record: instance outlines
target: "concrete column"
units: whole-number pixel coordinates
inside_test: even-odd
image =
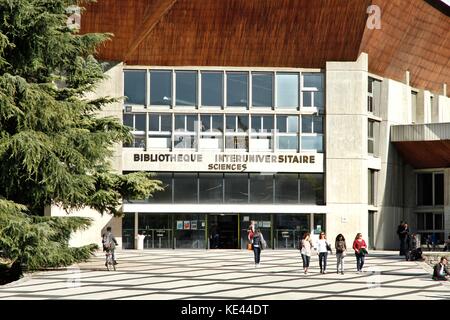
[[[327,62],[326,67],[326,172],[326,195],[328,211],[327,222],[328,239],[334,239],[338,233],[342,233],[350,246],[357,232],[361,232],[366,240],[368,235],[368,191],[367,138],[368,122],[367,113],[368,69],[368,54],[362,53],[356,62]]]

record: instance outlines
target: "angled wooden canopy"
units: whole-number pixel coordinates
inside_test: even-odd
[[[324,68],[327,61],[355,61],[361,52],[369,53],[369,72],[403,82],[406,70],[410,72],[411,85],[441,93],[443,83],[450,83],[450,17],[429,4],[429,0],[234,0],[99,0],[87,5],[81,21],[81,32],[111,32],[116,36],[99,50],[99,58],[106,60],[122,61],[130,65],[207,66],[251,66]],[[367,9],[370,5],[377,5],[381,11],[381,29],[370,29],[365,25],[368,17]]]

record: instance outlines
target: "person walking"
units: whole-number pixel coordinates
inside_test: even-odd
[[[400,225],[398,229],[398,233],[400,242],[400,250],[399,255],[401,256],[405,256],[408,249],[407,246],[407,241],[409,233],[409,230],[407,222],[401,222],[404,223]]]
[[[254,234],[252,238],[253,247],[255,263],[255,267],[259,267],[260,261],[261,250],[266,247],[266,243],[264,238],[259,228],[258,228]]]
[[[364,263],[365,255],[368,254],[366,242],[363,240],[362,235],[361,233],[357,233],[357,234],[353,243],[353,248],[355,252],[357,267],[357,273],[362,272],[362,267],[363,269]]]
[[[347,248],[346,246],[346,242],[344,237],[341,233],[336,237],[335,244],[336,253],[337,265],[337,274],[342,273],[340,274],[344,274],[344,258],[346,255]],[[339,273],[339,265],[341,270]]]
[[[326,241],[326,236],[324,232],[321,232],[317,241],[316,247],[319,255],[319,259],[320,273],[321,273],[325,274],[326,272],[328,251],[331,251],[331,247],[327,240]]]
[[[303,235],[303,237],[300,241],[299,246],[303,264],[304,273],[307,275],[310,262],[311,254],[313,246],[309,231]]]

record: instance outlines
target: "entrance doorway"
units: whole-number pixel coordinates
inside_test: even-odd
[[[208,218],[209,242],[209,249],[238,249],[238,214],[210,214]]]

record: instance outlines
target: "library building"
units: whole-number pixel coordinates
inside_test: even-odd
[[[73,235],[71,244],[101,243],[101,233],[110,225],[122,249],[137,249],[137,234],[145,235],[143,249],[246,249],[248,226],[254,220],[272,250],[298,249],[298,240],[308,231],[315,239],[323,231],[332,242],[338,234],[344,234],[348,247],[359,232],[372,249],[399,249],[397,226],[404,220],[423,242],[432,235],[441,246],[450,234],[450,89],[450,51],[448,7],[439,1],[417,0],[330,0],[326,1],[252,0],[136,0],[132,1],[99,0],[85,5],[80,22],[80,33],[107,32],[115,35],[98,49],[96,58],[104,63],[106,78],[92,95],[124,98],[109,105],[98,116],[115,116],[132,130],[133,141],[117,146],[112,161],[113,169],[124,174],[139,171],[150,172],[163,183],[164,190],[145,200],[123,199],[123,217],[112,217],[87,209],[75,213],[95,220],[89,229]],[[59,207],[47,209],[49,215],[65,215]]]

